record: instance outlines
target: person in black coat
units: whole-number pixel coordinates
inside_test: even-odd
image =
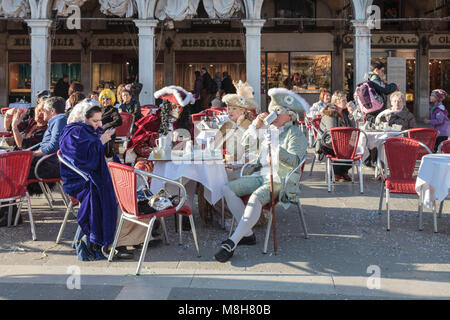
[[[224,90],[225,94],[231,94],[236,93],[236,89],[234,85],[233,84],[231,77],[229,76],[227,72],[223,72],[223,77],[221,89]]]
[[[67,74],[63,75],[63,78],[59,79],[54,88],[54,96],[59,96],[67,100],[69,96],[68,92],[69,88],[69,84],[68,82],[69,78]]]
[[[114,107],[115,101],[116,101],[114,93],[109,89],[104,89],[100,94],[100,98],[99,96],[102,112],[102,127],[104,131],[115,128],[122,125],[122,119],[118,109]],[[111,136],[111,140],[104,145],[105,151],[105,157],[109,158],[113,157],[115,140],[116,136],[115,133]]]

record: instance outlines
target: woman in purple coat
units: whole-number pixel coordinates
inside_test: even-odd
[[[444,90],[440,89],[436,89],[431,92],[430,99],[430,120],[426,119],[424,122],[427,124],[431,124],[435,129],[439,131],[434,150],[436,152],[440,143],[443,141],[447,140],[450,133],[450,121],[448,117],[448,112],[442,102],[446,98],[447,94]]]

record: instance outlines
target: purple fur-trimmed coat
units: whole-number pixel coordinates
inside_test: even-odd
[[[450,136],[450,121],[448,117],[448,112],[445,107],[442,103],[440,103],[432,110],[433,105],[430,105],[430,123],[433,127],[434,128],[439,131],[438,137],[439,136]]]

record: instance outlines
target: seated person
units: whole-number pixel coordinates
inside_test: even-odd
[[[84,99],[85,99],[85,95],[81,92],[73,92],[68,99],[70,107],[68,109],[67,108],[65,113],[67,118],[68,116],[69,118],[70,113],[74,107],[74,106],[80,102]]]
[[[348,106],[345,93],[339,90],[335,91],[331,99],[331,104],[329,105],[323,110],[323,114],[320,125],[319,130],[323,136],[322,140],[316,144],[316,152],[320,154],[321,153],[328,155],[334,155],[331,139],[329,132],[325,134],[325,132],[335,127],[356,127],[353,117],[351,117],[347,108]],[[348,171],[351,167],[351,165],[340,165],[338,166],[333,166],[336,181],[342,182],[343,181],[351,181],[351,177],[348,175]]]
[[[154,93],[154,97],[163,101],[160,108],[154,114],[150,114],[142,118],[135,123],[137,129],[134,134],[131,141],[131,145],[124,153],[125,163],[134,164],[135,168],[151,172],[153,171],[153,163],[147,160],[154,147],[156,146],[156,139],[160,136],[167,136],[170,141],[172,141],[172,134],[176,131],[183,129],[188,132],[193,136],[193,126],[190,120],[191,113],[190,109],[195,102],[192,93],[188,92],[183,88],[176,86],[167,86]],[[192,208],[196,189],[196,181],[186,180],[185,185],[187,193],[186,205]],[[189,220],[183,216],[183,227],[186,231],[190,227]],[[174,191],[171,186],[166,189],[172,194],[178,193],[178,187]]]
[[[218,90],[214,99],[212,99],[211,103],[211,107],[225,107],[226,105],[226,104],[223,100],[224,94],[225,96],[225,91],[223,90]]]
[[[215,138],[215,149],[223,149],[225,153],[225,157],[228,179],[230,181],[239,178],[240,174],[240,168],[244,162],[244,148],[241,143],[242,138],[244,133],[248,128],[254,119],[253,113],[250,110],[256,110],[257,104],[253,97],[253,88],[246,82],[239,81],[239,83],[233,82],[236,89],[236,94],[227,94],[222,98],[227,107],[229,120],[222,124],[218,133]],[[199,189],[198,196],[199,210],[200,214],[208,213],[212,210],[217,213],[221,213],[221,202],[212,207],[204,197],[203,193]],[[228,208],[224,208],[226,212],[229,212]]]
[[[99,101],[99,95],[98,91],[94,91],[94,90],[90,92],[88,96],[88,98],[92,99],[93,100]]]
[[[131,91],[127,89],[123,89],[121,93],[122,102],[119,107],[120,112],[124,112],[129,113],[134,115],[136,121],[142,118],[141,110],[139,102],[131,95]]]
[[[390,95],[391,108],[380,113],[377,118],[382,122],[387,123],[390,128],[395,124],[401,126],[401,130],[406,130],[411,129],[416,127],[416,121],[414,116],[404,105],[404,96],[402,92],[396,91]]]
[[[103,131],[100,126],[102,117],[102,108],[92,100],[84,100],[75,106],[69,117],[67,125],[61,134],[60,143],[61,153],[65,159],[89,177],[88,183],[79,175],[64,165],[61,165],[61,176],[64,182],[63,187],[65,192],[80,201],[80,205],[77,215],[77,220],[82,232],[88,239],[91,246],[90,250],[96,253],[96,259],[104,259],[102,252],[107,252],[109,246],[113,243],[117,220],[117,203],[110,174],[105,159],[103,145],[107,143],[113,135],[112,131],[105,132],[100,136]],[[132,258],[133,254],[119,247],[118,258]]]
[[[278,198],[284,207],[288,207],[297,197],[297,189],[296,185],[300,176],[300,169],[291,175],[289,179],[285,181],[287,174],[299,165],[306,155],[307,140],[298,125],[298,116],[310,110],[308,104],[303,98],[289,90],[282,88],[275,88],[268,91],[271,101],[268,110],[277,117],[270,126],[273,176],[274,198]],[[256,132],[263,129],[264,120],[269,114],[261,113],[249,128],[247,133],[253,136],[259,140],[261,147],[256,166],[250,176],[246,176],[230,182],[224,186],[223,190],[226,201],[234,217],[238,223],[236,230],[231,237],[223,242],[220,249],[215,255],[215,259],[220,262],[226,262],[231,258],[237,245],[242,244],[252,245],[256,243],[256,239],[252,229],[260,217],[262,207],[271,202],[270,185],[270,173],[268,147],[269,142],[266,134],[262,137]],[[251,195],[246,207],[240,197]],[[246,140],[255,144],[257,140]],[[280,181],[284,181],[283,187]]]
[[[28,179],[36,179],[34,169],[37,163],[43,156],[52,154],[57,152],[59,148],[59,141],[60,135],[67,122],[67,118],[64,113],[65,111],[65,102],[63,98],[59,97],[52,97],[45,100],[43,107],[44,114],[43,117],[43,121],[48,121],[48,126],[40,144],[39,150],[33,152],[33,158]],[[38,175],[42,178],[56,178],[60,177],[59,164],[56,155],[47,159],[40,164]],[[34,183],[27,186],[30,194],[40,193],[41,191],[38,185]]]
[[[15,150],[27,149],[41,142],[43,138],[45,132],[47,128],[47,121],[44,120],[44,109],[43,111],[44,103],[42,102],[36,106],[34,112],[34,119],[29,119],[28,121],[24,121],[23,119],[27,111],[24,109],[11,109],[13,114],[11,123],[10,124],[11,131],[13,132],[13,137],[7,139],[7,143],[12,146],[15,146]]]
[[[312,118],[317,118],[318,115],[322,113],[322,111],[331,101],[331,92],[328,90],[324,89],[320,91],[319,101],[315,103],[314,103],[307,114],[307,117]]]
[[[109,89],[105,89],[101,91],[99,98],[102,111],[102,128],[105,132],[110,129],[113,129],[121,125],[122,125],[122,119],[119,112],[117,108],[114,107],[116,99],[113,91]],[[116,135],[114,130],[110,140],[104,145],[106,158],[112,158],[114,154],[114,148]]]

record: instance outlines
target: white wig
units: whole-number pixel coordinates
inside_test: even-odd
[[[99,102],[93,99],[86,98],[77,104],[71,111],[67,121],[68,124],[74,122],[85,122],[86,120],[86,115],[88,111],[92,108],[96,106],[100,107],[100,106]]]

